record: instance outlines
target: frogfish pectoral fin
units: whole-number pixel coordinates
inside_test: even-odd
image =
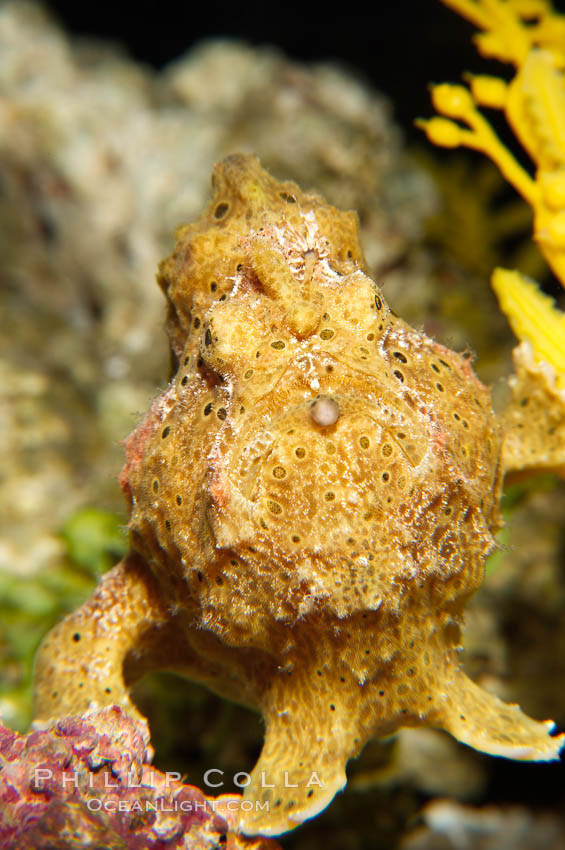
[[[437,707],[436,725],[447,731],[460,741],[476,749],[489,754],[524,761],[547,761],[559,759],[559,752],[565,744],[565,734],[550,736],[555,724],[551,721],[536,721],[521,711],[519,706],[506,703],[478,686],[460,670],[454,670],[446,683]]]
[[[287,832],[320,813],[329,805],[333,798],[346,785],[345,762],[344,758],[332,763],[332,741],[300,740],[305,730],[297,729],[297,736],[287,727],[285,736],[281,737],[279,723],[268,725],[265,743],[259,760],[251,775],[251,782],[245,790],[239,829],[246,835],[260,835],[275,836]]]
[[[300,688],[295,682],[293,687],[274,688],[267,705],[263,707],[266,724],[265,742],[259,759],[251,774],[251,782],[245,790],[238,827],[244,834],[274,836],[287,832],[324,810],[347,782],[345,770],[347,760],[358,752],[356,734],[351,717],[344,706],[323,697],[313,703],[304,697],[312,697],[313,691],[307,686]]]

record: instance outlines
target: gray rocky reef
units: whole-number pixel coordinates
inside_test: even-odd
[[[424,217],[434,204],[433,185],[423,172],[408,164],[386,102],[349,75],[329,65],[299,66],[271,48],[255,49],[230,40],[201,44],[157,75],[104,45],[69,41],[40,6],[26,2],[12,2],[0,7],[0,249],[4,331],[1,344],[1,434],[6,453],[0,495],[2,523],[1,568],[30,574],[62,555],[56,532],[65,517],[83,503],[122,507],[115,477],[123,458],[119,444],[166,380],[167,366],[163,297],[155,283],[156,263],[171,250],[175,225],[198,216],[209,195],[211,166],[225,155],[237,151],[257,153],[268,170],[323,192],[337,206],[359,210],[368,260],[376,270],[395,265],[421,237]]]

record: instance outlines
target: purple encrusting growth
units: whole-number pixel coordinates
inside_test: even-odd
[[[198,788],[184,784],[173,776],[164,774],[150,766],[151,750],[147,725],[136,721],[115,705],[80,716],[66,717],[44,729],[21,735],[0,725],[0,849],[5,850],[46,850],[55,846],[60,850],[73,847],[93,848],[110,847],[114,850],[196,850],[214,845],[234,849],[246,842],[232,833],[227,820],[214,810],[215,806]],[[214,801],[220,810],[223,803]]]

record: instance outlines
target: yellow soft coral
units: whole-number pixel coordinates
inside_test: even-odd
[[[552,299],[540,291],[536,283],[517,272],[498,268],[493,272],[492,285],[498,297],[502,309],[509,318],[512,327],[517,337],[530,343],[539,359],[552,364],[556,372],[556,384],[559,389],[565,389],[565,314],[556,308]]]
[[[545,258],[561,282],[565,286],[565,26],[565,16],[555,13],[546,0],[442,0],[445,4],[476,24],[483,32],[475,38],[481,54],[515,65],[516,73],[510,84],[496,77],[478,76],[469,79],[469,88],[458,85],[443,84],[432,87],[433,104],[441,115],[420,123],[431,141],[443,147],[464,146],[486,153],[534,211],[534,236]],[[493,286],[517,336],[531,345],[536,360],[550,364],[555,371],[557,388],[565,387],[565,317],[537,287],[518,273],[498,269],[493,276]],[[533,163],[533,174],[529,173],[501,141],[478,107],[502,109],[510,127]]]

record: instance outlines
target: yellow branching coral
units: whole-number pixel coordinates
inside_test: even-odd
[[[556,386],[565,390],[565,315],[555,307],[552,299],[540,291],[535,283],[517,272],[499,268],[495,270],[492,279],[492,285],[499,299],[502,310],[508,317],[518,339],[527,340],[535,347],[535,351],[539,358],[554,366],[556,373]]]
[[[481,53],[514,63],[518,72],[509,84],[495,77],[477,76],[470,78],[469,87],[446,84],[434,86],[432,92],[434,106],[442,116],[421,123],[431,141],[443,147],[466,146],[483,152],[496,163],[505,177],[533,208],[535,217],[535,237],[548,262],[561,281],[565,281],[565,85],[563,71],[565,64],[565,17],[552,13],[546,2],[526,3],[516,0],[478,0],[472,3],[461,0],[443,0],[447,5],[462,13],[487,31],[476,39]],[[531,176],[504,145],[479,110],[480,106],[503,110],[510,126],[534,164],[535,174]],[[530,18],[537,15],[537,25],[532,24]]]
[[[445,4],[476,24],[483,31],[475,39],[481,54],[515,65],[516,74],[510,82],[491,76],[469,77],[469,86],[442,84],[432,87],[433,104],[440,115],[419,123],[433,143],[445,147],[463,146],[483,152],[497,165],[504,176],[532,208],[534,215],[534,237],[548,263],[565,287],[565,16],[555,13],[546,0],[442,0]],[[517,272],[498,269],[494,272],[492,283],[501,305],[519,339],[528,343],[537,362],[550,365],[537,373],[537,382],[551,378],[553,390],[559,392],[565,388],[565,315],[530,281]],[[502,110],[509,125],[533,164],[531,175],[501,141],[479,107]],[[565,397],[561,403],[565,413]]]
[[[563,53],[565,42],[565,17],[555,13],[547,0],[441,0],[445,4],[476,25],[483,32],[474,38],[481,55],[513,64],[518,67],[522,65],[533,47],[542,47],[554,52],[560,62],[559,67],[565,67],[565,59]]]

